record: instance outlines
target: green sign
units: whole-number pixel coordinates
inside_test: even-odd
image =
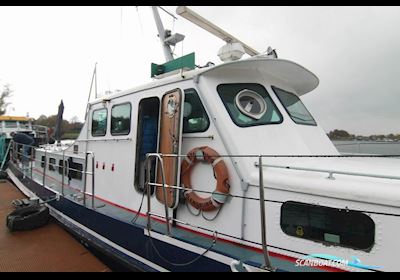
[[[165,63],[160,65],[153,63],[151,65],[151,77],[152,77],[180,69],[194,69],[195,67],[195,53],[190,53],[192,54],[189,54]]]

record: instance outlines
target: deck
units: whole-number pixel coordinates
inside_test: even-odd
[[[82,245],[56,223],[53,221],[44,227],[30,231],[24,232],[9,232],[5,224],[6,216],[14,209],[10,202],[15,199],[25,198],[24,196],[17,188],[7,181],[0,181],[0,272],[100,272],[107,272],[112,271],[94,256]]]

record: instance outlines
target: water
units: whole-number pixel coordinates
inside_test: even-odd
[[[333,141],[333,143],[336,147],[340,153],[344,154],[349,153],[374,154],[387,155],[400,155],[400,142],[389,142],[367,141]]]

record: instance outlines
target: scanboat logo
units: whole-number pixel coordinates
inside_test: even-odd
[[[302,266],[315,267],[328,266],[342,269],[346,267],[352,267],[364,269],[379,269],[382,267],[376,266],[371,266],[362,264],[361,260],[358,258],[353,256],[350,260],[343,259],[338,257],[326,254],[312,254],[296,260],[296,266]]]

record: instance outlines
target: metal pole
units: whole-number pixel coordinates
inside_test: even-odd
[[[245,226],[246,228],[245,217],[246,201],[246,199],[242,199],[242,205],[241,222],[241,238],[244,239],[245,237]],[[242,190],[243,192],[243,197],[246,197],[247,191],[248,190]]]
[[[166,217],[167,229],[168,236],[172,235],[171,234],[170,229],[169,217],[168,212],[168,201],[166,193],[165,184],[165,175],[164,171],[163,160],[161,156],[159,155],[157,155],[157,159],[158,158],[160,162],[160,166],[162,174],[162,187],[164,202],[165,213]]]
[[[43,187],[45,187],[45,178],[46,174],[47,160],[47,150],[45,150],[44,164],[43,171]]]
[[[92,90],[94,80],[95,82],[95,98],[97,98],[97,62],[95,63],[95,67],[94,69],[90,86],[89,94],[88,97],[86,110],[85,115],[85,121],[86,119],[89,108],[89,103]]]
[[[7,160],[8,155],[10,152],[10,150],[12,150],[10,156],[10,160],[12,161],[14,157],[13,155],[14,153],[14,147],[13,149],[14,143],[12,141],[11,139],[8,145],[7,149],[2,162],[1,165],[0,170],[3,170],[5,163]]]
[[[84,179],[83,196],[83,205],[86,206],[86,195],[87,179],[87,168],[88,154],[90,153],[86,152],[85,157],[85,162]]]
[[[64,193],[64,188],[65,172],[65,150],[63,150],[62,165],[62,196],[66,195]]]
[[[146,157],[145,164],[145,168],[147,169],[143,170],[146,172],[145,183],[146,187],[147,186],[146,190],[147,200],[147,205],[148,203],[147,210],[147,227],[150,232],[151,228],[151,219],[150,215],[151,211],[151,188],[149,183],[150,179],[150,157]],[[145,191],[144,189],[143,191]]]
[[[95,99],[97,99],[97,63],[96,61],[94,73],[95,77]]]
[[[156,24],[158,30],[159,36],[162,46],[164,54],[166,61],[170,61],[173,60],[172,51],[170,47],[170,46],[165,43],[165,30],[162,23],[160,16],[158,12],[157,6],[152,6],[153,14]]]
[[[33,179],[33,164],[34,156],[33,154],[34,150],[33,148],[35,147],[31,146],[31,150],[30,165],[30,177],[32,181]]]
[[[92,155],[92,209],[95,209],[94,199],[95,197],[95,159],[94,154],[90,154]]]
[[[263,249],[264,261],[264,267],[268,270],[273,270],[269,257],[268,252],[266,234],[266,228],[265,207],[264,189],[263,178],[263,173],[262,156],[259,156],[259,187],[260,205],[261,227],[261,236]]]
[[[150,197],[150,183],[149,185],[150,177],[151,164],[150,158],[155,158],[159,160],[160,162],[160,167],[162,174],[162,186],[164,202],[165,215],[167,230],[167,235],[170,236],[171,234],[170,224],[169,219],[168,212],[167,197],[165,187],[165,176],[163,163],[162,158],[159,154],[148,154],[146,157],[145,166],[147,166],[146,174],[147,194],[148,207],[147,211],[148,219],[148,227],[149,231],[151,229],[150,220],[151,211],[150,210],[150,202],[151,204]]]

